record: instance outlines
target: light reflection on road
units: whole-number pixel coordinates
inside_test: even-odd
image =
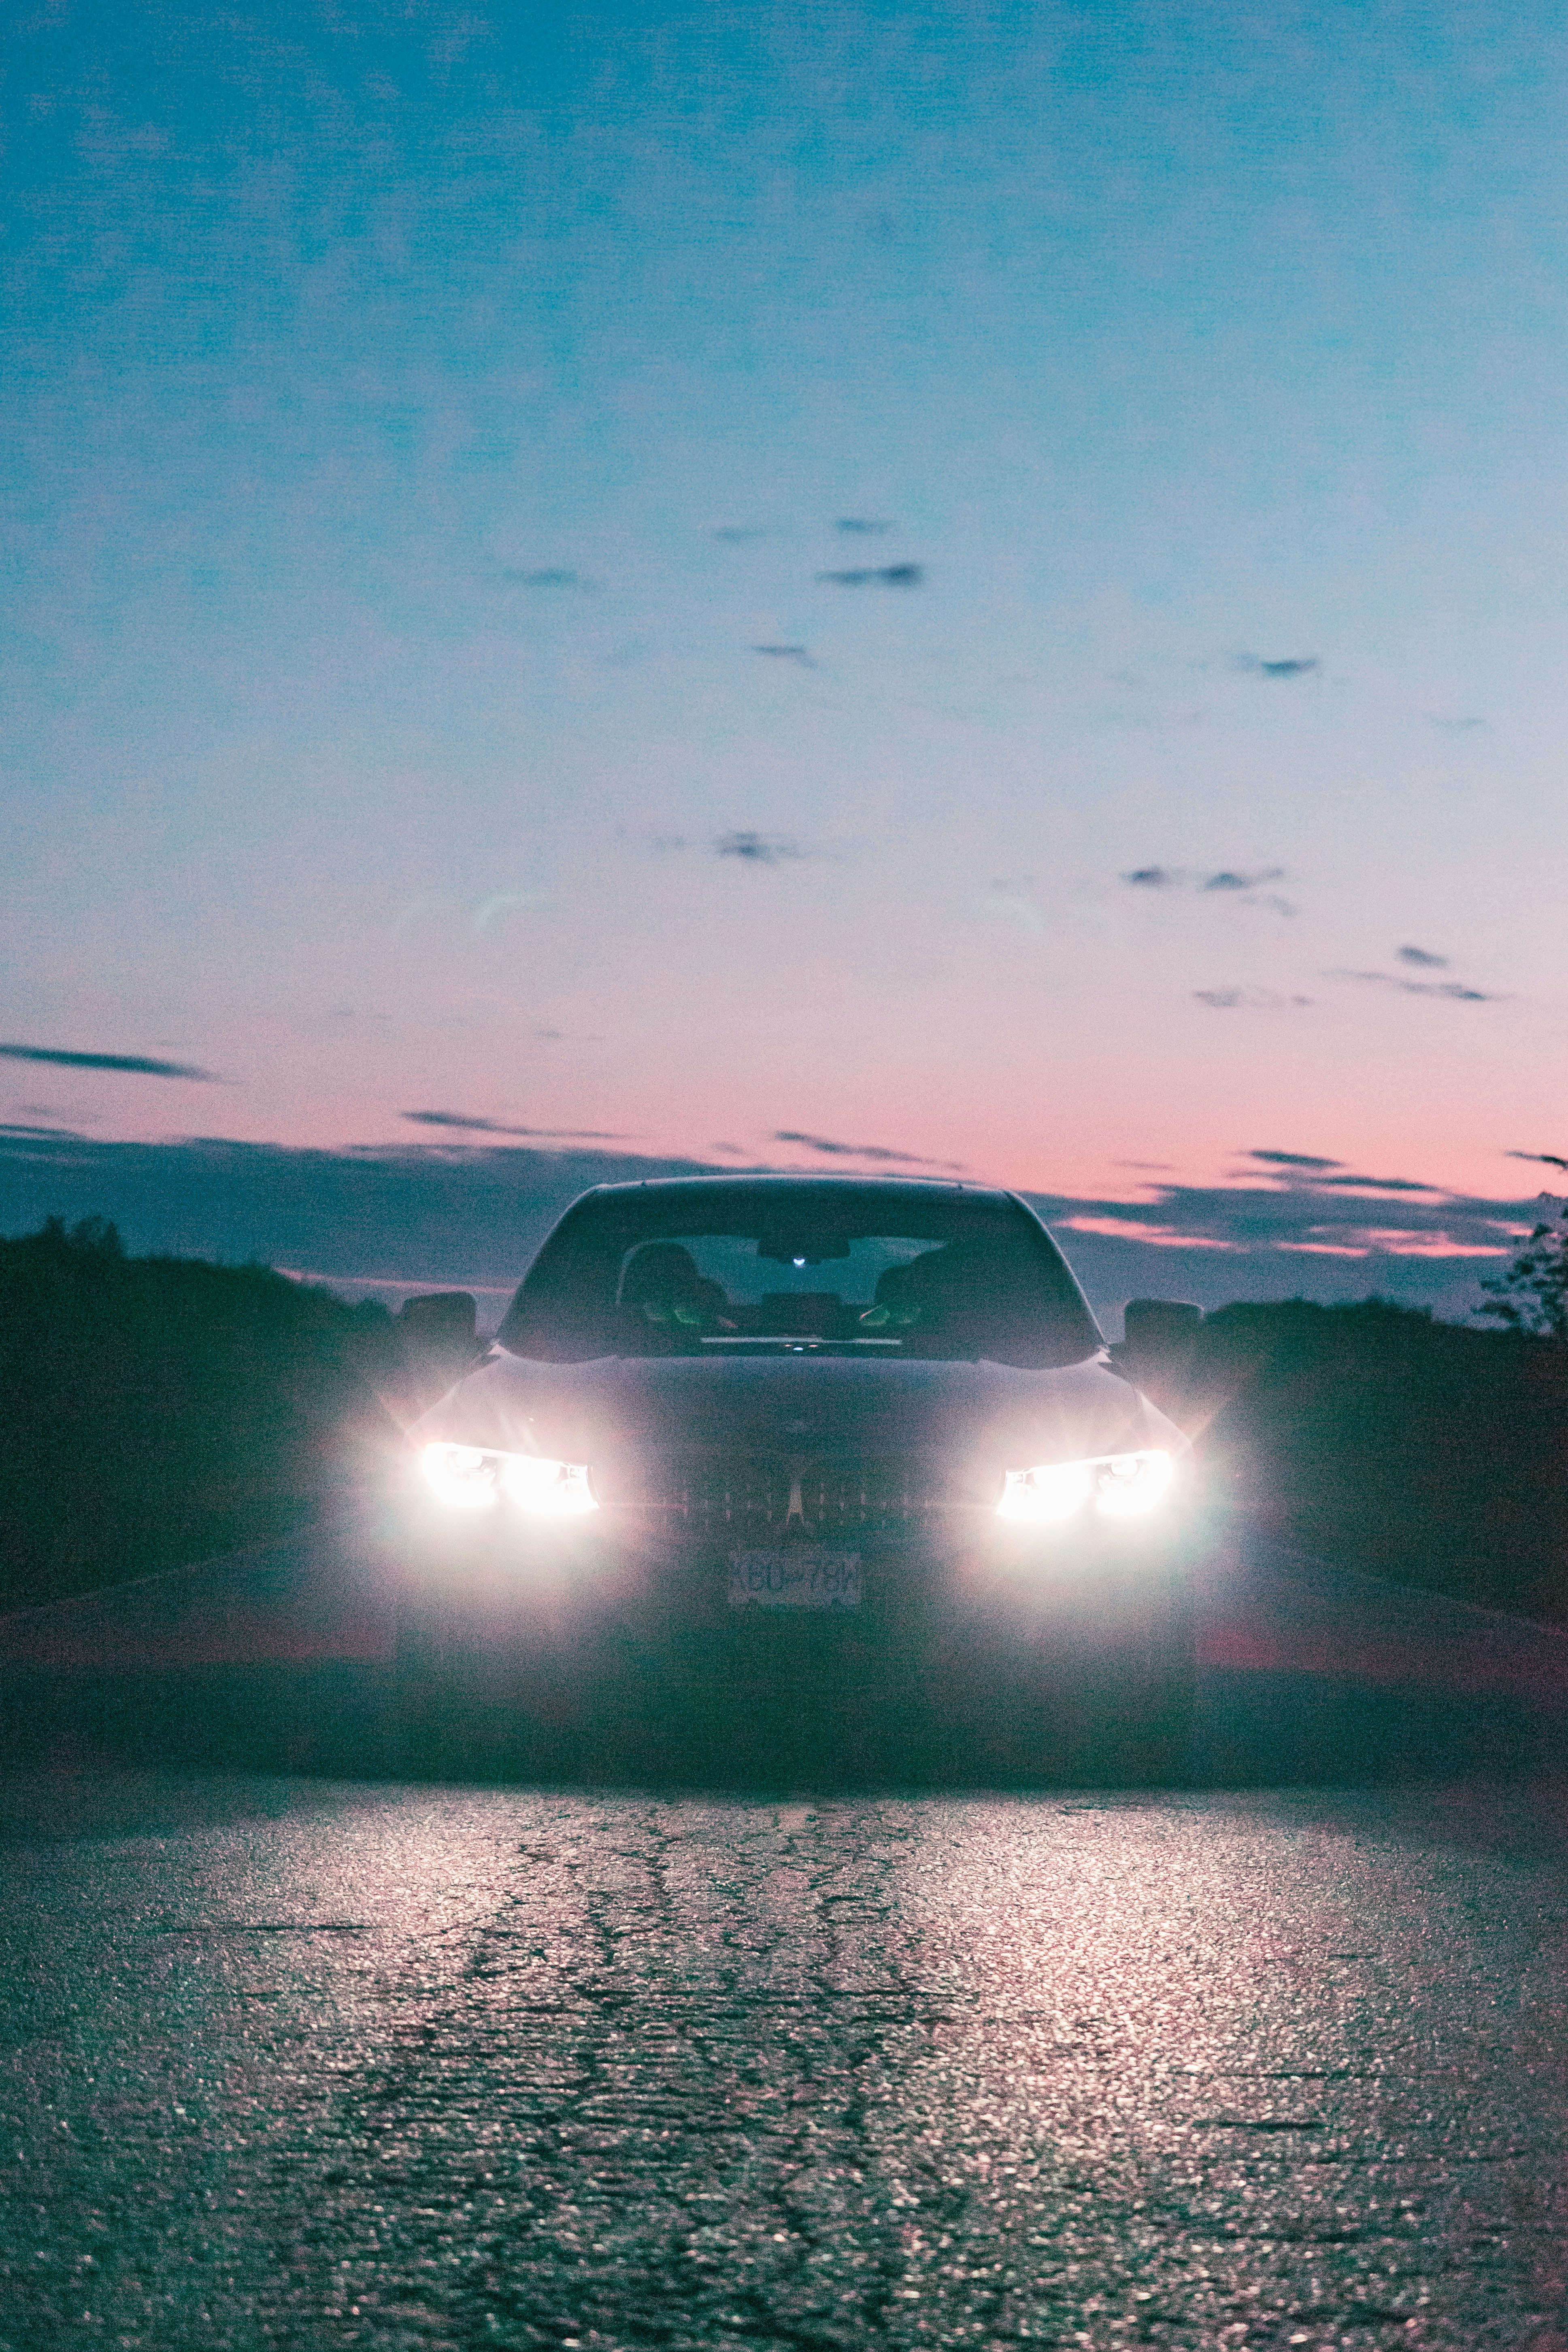
[[[0,2343],[351,2347],[1013,2345],[1562,2347],[1568,1867],[1544,1799],[1457,1792],[768,1801],[132,1780],[9,1784],[1,1916],[7,1990],[0,2150],[7,2172]]]

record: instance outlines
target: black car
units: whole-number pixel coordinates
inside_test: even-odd
[[[698,1736],[721,1760],[810,1737],[924,1769],[1166,1770],[1183,1747],[1193,1675],[1186,1570],[1201,1521],[1190,1443],[1114,1361],[1056,1244],[1022,1199],[967,1183],[826,1177],[727,1176],[601,1186],[577,1200],[542,1246],[487,1356],[414,1425],[427,1590],[480,1631],[477,1652],[504,1663],[519,1721],[594,1723],[599,1738]]]

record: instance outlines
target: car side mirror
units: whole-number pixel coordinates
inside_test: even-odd
[[[396,1318],[406,1361],[421,1378],[456,1380],[477,1352],[477,1303],[473,1295],[466,1292],[444,1292],[407,1297]]]
[[[1142,1298],[1128,1301],[1124,1314],[1124,1345],[1129,1355],[1150,1360],[1184,1357],[1190,1351],[1203,1321],[1203,1310],[1197,1305],[1183,1302]]]
[[[1169,1412],[1179,1405],[1203,1319],[1202,1308],[1191,1303],[1136,1298],[1126,1303],[1124,1322],[1125,1338],[1114,1355],[1139,1384],[1148,1389],[1155,1402]]]

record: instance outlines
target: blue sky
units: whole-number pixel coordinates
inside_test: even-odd
[[[0,1119],[122,1139],[202,1134],[327,1148],[429,1140],[412,1110],[731,1161],[823,1156],[779,1131],[943,1159],[1037,1192],[1138,1202],[1151,1183],[1254,1181],[1262,1148],[1481,1198],[1519,1192],[1507,1149],[1562,1150],[1564,678],[1563,37],[1536,8],[386,8],[342,7],[43,9],[11,45],[5,296],[7,1036],[30,1047],[168,1061],[224,1081],[0,1059]]]

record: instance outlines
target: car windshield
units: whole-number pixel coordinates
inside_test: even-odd
[[[596,1356],[825,1351],[868,1356],[992,1360],[1023,1366],[1079,1361],[1100,1344],[1079,1292],[1046,1232],[1021,1204],[1007,1198],[873,1188],[830,1192],[807,1187],[733,1188],[707,1196],[697,1187],[587,1196],[560,1224],[526,1279],[499,1336],[516,1353],[574,1360]]]

